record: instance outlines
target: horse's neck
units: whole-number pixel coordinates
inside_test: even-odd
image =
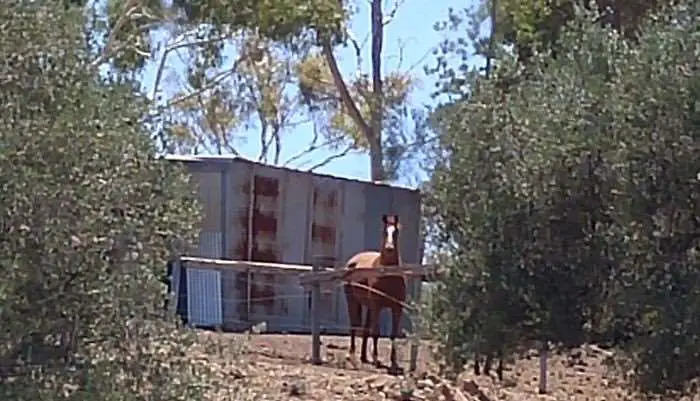
[[[386,250],[382,250],[378,259],[379,264],[383,266],[397,266],[401,265],[400,253],[397,247],[394,252],[387,252]]]

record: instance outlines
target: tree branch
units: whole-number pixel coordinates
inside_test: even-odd
[[[357,67],[358,72],[361,71],[362,67],[362,61],[361,46],[352,32],[348,29],[347,28],[346,33],[347,35],[354,48],[355,52]]]
[[[332,155],[324,159],[311,167],[306,171],[311,172],[314,170],[324,166],[328,164],[334,160],[341,158],[347,155],[354,149],[354,145],[348,145],[342,152]]]
[[[282,164],[284,166],[288,165],[293,162],[298,160],[303,157],[315,151],[322,149],[331,145],[336,141],[334,140],[328,140],[320,144],[317,144],[317,134],[306,149],[291,157]]]
[[[124,11],[120,17],[117,20],[114,26],[110,31],[104,48],[98,57],[90,63],[91,68],[96,68],[108,59],[112,54],[115,41],[116,35],[130,17],[140,7],[136,4],[137,0],[128,0],[124,7]]]
[[[322,51],[331,72],[332,77],[340,95],[340,99],[342,103],[348,110],[348,114],[361,130],[364,133],[369,136],[372,132],[369,125],[362,116],[360,111],[353,99],[343,78],[334,55],[332,47],[329,41],[327,40],[322,43]]]
[[[163,108],[168,108],[191,99],[202,94],[207,90],[211,89],[215,87],[223,81],[230,77],[237,69],[238,60],[231,69],[222,72],[216,75],[205,85],[201,88],[190,93],[183,95],[172,100],[167,103]]]
[[[157,70],[152,93],[152,99],[155,100],[165,66],[165,63],[170,52],[186,47],[196,46],[208,44],[232,38],[230,34],[226,34],[211,38],[193,41],[187,41],[184,39],[178,43],[173,44],[165,48]],[[185,39],[188,35],[184,35]]]
[[[396,15],[398,10],[403,4],[406,0],[397,0],[394,4],[394,6],[385,18],[383,19],[382,26],[385,26],[392,22]]]

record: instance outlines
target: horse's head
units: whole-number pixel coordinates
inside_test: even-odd
[[[400,226],[397,215],[386,215],[386,214],[382,216],[382,220],[384,224],[383,235],[382,252],[389,252],[393,253],[398,252],[398,245]]]

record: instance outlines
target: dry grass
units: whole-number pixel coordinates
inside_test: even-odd
[[[595,347],[586,347],[578,351],[578,358],[552,355],[549,366],[549,394],[538,395],[538,359],[532,354],[518,361],[507,369],[503,383],[491,377],[464,374],[455,382],[449,383],[436,376],[437,369],[426,347],[421,348],[418,370],[414,374],[398,377],[387,375],[383,369],[351,363],[347,357],[348,339],[344,337],[324,336],[322,340],[323,366],[313,366],[309,363],[310,336],[288,335],[246,335],[199,332],[203,342],[214,343],[218,351],[206,357],[210,362],[221,366],[220,386],[212,390],[210,399],[218,401],[269,400],[287,400],[291,399],[327,401],[336,400],[363,400],[370,401],[391,400],[452,400],[461,401],[480,400],[484,401],[509,400],[616,401],[640,399],[624,389],[620,380],[603,365],[604,352]],[[388,361],[390,341],[380,338],[380,360]],[[401,365],[407,367],[408,347],[406,341],[401,341]]]

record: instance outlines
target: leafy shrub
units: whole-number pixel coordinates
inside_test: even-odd
[[[566,348],[594,340],[618,347],[624,360],[634,368],[633,386],[646,394],[680,393],[700,374],[697,329],[700,322],[697,251],[700,237],[700,203],[698,199],[700,89],[700,6],[689,1],[650,19],[641,26],[638,37],[630,40],[599,24],[599,16],[583,12],[561,33],[558,55],[538,54],[526,70],[507,55],[498,59],[496,73],[488,80],[480,78],[469,98],[444,107],[434,117],[435,129],[441,134],[431,186],[431,208],[439,245],[450,258],[448,272],[436,302],[436,334],[459,368],[477,348],[516,350],[538,338]]]

